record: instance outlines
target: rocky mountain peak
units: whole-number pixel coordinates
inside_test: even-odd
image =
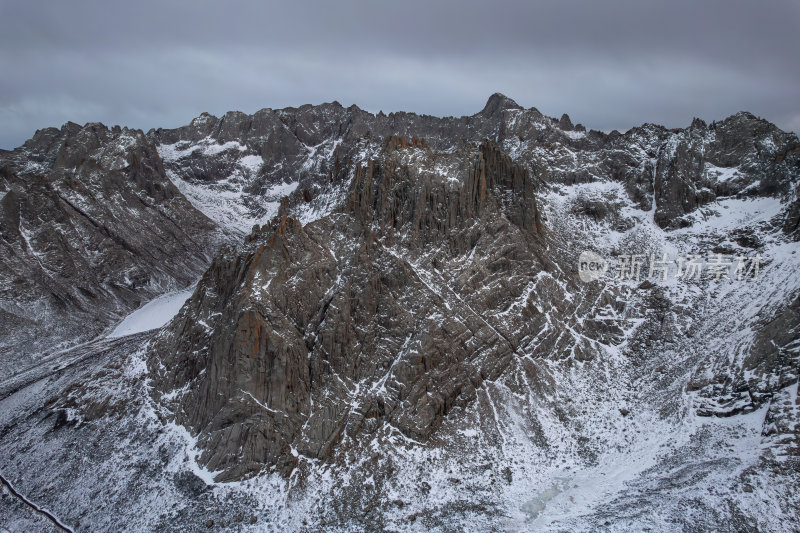
[[[649,124],[608,134],[520,107],[499,93],[477,115],[443,118],[404,112],[374,114],[332,104],[199,117],[184,127],[142,132],[93,124],[43,130],[18,150],[0,152],[0,329],[0,361],[9,378],[1,381],[0,471],[68,524],[98,530],[247,529],[283,528],[297,530],[552,530],[735,529],[777,531],[797,522],[798,376],[800,321],[800,144],[797,137],[747,113],[675,130]],[[130,315],[144,301],[189,286],[202,275],[180,310],[165,313],[166,327],[117,339],[91,338],[126,315],[125,323],[162,306],[158,300]],[[43,345],[89,343],[42,356]],[[164,510],[149,514],[156,493]]]
[[[154,296],[192,283],[225,237],[220,238],[218,227],[189,204],[166,175],[159,153],[140,129],[110,128],[97,122],[80,126],[70,122],[60,129],[40,130],[32,140],[0,157],[2,189],[8,190],[0,207],[0,251],[0,298],[17,302],[1,320],[29,321],[30,326],[2,339],[0,355],[14,349],[21,367],[31,362],[26,359],[58,342],[92,336]]]
[[[486,104],[480,113],[483,116],[492,117],[506,110],[515,109],[520,110],[525,109],[512,99],[501,93],[494,93],[489,98]]]
[[[432,152],[422,139],[388,138],[377,157],[353,167],[346,203],[332,213],[305,226],[292,217],[281,215],[249,236],[245,248],[217,260],[179,319],[166,330],[149,356],[157,399],[171,395],[170,409],[179,422],[189,425],[206,445],[203,460],[212,470],[222,470],[221,479],[235,479],[271,465],[291,470],[296,462],[292,449],[324,460],[336,456],[343,443],[382,427],[384,431],[399,430],[415,439],[428,439],[453,405],[469,402],[482,377],[495,374],[508,363],[517,333],[499,332],[500,324],[486,323],[479,313],[454,303],[470,292],[448,276],[434,282],[418,272],[420,261],[444,266],[470,253],[511,255],[527,265],[523,276],[533,276],[541,266],[529,257],[544,237],[530,174],[490,142],[449,154]],[[463,324],[474,323],[493,357],[476,361],[474,348],[445,349],[466,333]],[[364,383],[364,394],[352,396],[341,390],[336,375]],[[393,363],[391,355],[400,339],[411,339],[414,348]],[[499,242],[482,237],[483,228],[508,232]],[[445,295],[431,289],[430,283],[451,285],[456,293]],[[428,310],[416,316],[401,309],[406,305]],[[448,177],[437,173],[436,164],[455,169]],[[214,333],[197,328],[198,319],[209,325]],[[292,336],[277,324],[292,324]],[[446,383],[437,383],[437,376],[449,376]],[[243,420],[232,427],[222,420]],[[208,334],[218,339],[209,347]],[[344,399],[357,409],[345,408]],[[170,391],[188,391],[176,396]]]
[[[692,130],[704,130],[708,128],[707,123],[703,120],[699,118],[696,117],[692,120],[690,128]]]

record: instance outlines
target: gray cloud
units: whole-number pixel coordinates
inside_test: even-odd
[[[800,22],[800,5],[794,0],[776,0],[756,3],[735,0],[651,2],[613,0],[604,2],[567,0],[538,2],[410,1],[389,3],[360,0],[303,3],[177,2],[14,2],[0,2],[0,148],[19,145],[38,128],[74,122],[98,121],[144,128],[182,125],[204,110],[219,114],[234,109],[246,111],[336,100],[374,111],[406,110],[438,115],[461,115],[479,112],[489,94],[500,90],[523,105],[557,116],[564,112],[590,128],[624,130],[645,121],[685,127],[695,115],[712,121],[746,108],[788,130],[800,131],[800,71],[797,67],[795,30]]]

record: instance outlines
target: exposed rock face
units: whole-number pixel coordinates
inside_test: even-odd
[[[436,118],[405,113],[375,114],[337,104],[200,117],[184,128],[141,133],[92,126],[45,130],[18,151],[2,153],[0,188],[4,237],[12,265],[41,263],[47,277],[66,263],[62,286],[41,275],[19,277],[36,291],[54,287],[87,308],[51,316],[89,317],[91,328],[139,299],[177,285],[203,269],[205,237],[222,225],[244,241],[217,254],[192,296],[168,326],[159,331],[83,344],[1,384],[0,415],[0,472],[70,526],[99,530],[285,529],[301,531],[470,530],[781,530],[798,521],[797,465],[800,457],[798,200],[800,148],[796,137],[746,113],[676,131],[652,125],[607,134],[548,117],[496,93],[475,116]],[[677,277],[675,260],[664,277],[647,269],[650,259],[714,253],[761,259],[758,275],[743,279]],[[607,262],[608,271],[588,283],[578,277],[578,258],[589,250]],[[54,227],[70,236],[70,247],[53,259],[30,230],[58,243]],[[117,270],[148,273],[123,293]],[[645,259],[637,279],[620,276],[633,254]],[[5,312],[3,326],[27,328],[26,314]],[[71,289],[76,278],[98,298],[96,304]],[[21,309],[25,299],[7,282],[3,292]],[[201,217],[171,183],[218,225]],[[24,237],[39,255],[24,255]]]
[[[791,197],[792,200],[785,216],[783,226],[784,232],[792,237],[796,241],[800,240],[800,187],[797,187]]]
[[[670,138],[659,153],[655,176],[656,222],[663,227],[674,227],[691,224],[691,220],[682,217],[719,196],[788,194],[792,176],[796,174],[800,160],[798,156],[800,145],[793,134],[784,133],[768,122],[747,113],[740,113],[709,127],[697,118],[689,128]]]
[[[15,372],[27,365],[24,354],[36,353],[57,342],[89,338],[157,294],[188,285],[201,274],[222,238],[218,227],[191,206],[165,175],[160,157],[141,131],[115,128],[111,130],[97,123],[81,127],[70,123],[59,130],[52,128],[40,131],[19,149],[0,153],[0,306],[0,328],[11,333],[0,338],[0,357],[4,366],[13,352]]]
[[[443,155],[396,137],[388,139],[380,156],[354,169],[346,204],[338,211],[306,226],[287,215],[249,236],[245,248],[218,256],[188,305],[154,346],[149,359],[157,400],[166,402],[177,421],[199,433],[205,451],[201,460],[211,471],[223,471],[217,479],[235,479],[274,464],[289,471],[297,453],[327,459],[337,445],[388,424],[411,438],[426,440],[453,406],[469,404],[485,379],[496,379],[516,356],[520,343],[541,331],[546,318],[529,297],[534,291],[545,302],[553,292],[552,261],[542,255],[546,232],[539,219],[532,177],[491,143]],[[446,175],[435,173],[433,160],[457,170]],[[459,265],[468,254],[483,258],[479,264]],[[555,349],[556,332],[537,349]]]
[[[621,133],[588,132],[565,115],[559,120],[544,116],[536,108],[525,109],[504,95],[494,94],[481,112],[471,116],[439,118],[408,113],[372,114],[353,106],[346,108],[336,103],[279,110],[265,109],[251,115],[231,112],[220,118],[204,114],[185,127],[171,130],[151,130],[147,136],[159,146],[168,174],[194,204],[218,222],[245,234],[253,224],[263,224],[276,215],[281,197],[289,194],[293,206],[325,194],[328,184],[380,146],[384,139],[394,136],[423,139],[433,151],[453,151],[463,142],[477,144],[489,139],[545,182],[570,184],[610,179],[624,184],[630,198],[648,210],[656,203],[656,221],[664,229],[691,225],[693,211],[719,196],[786,194],[800,164],[800,143],[794,134],[782,132],[769,122],[744,112],[710,125],[696,119],[688,129],[670,130],[649,124]],[[220,194],[237,196],[234,203],[219,199]]]
[[[692,224],[687,215],[724,194],[785,195],[796,176],[795,138],[750,115],[741,114],[709,127],[698,119],[686,130],[671,131],[648,125],[623,134],[580,131],[566,115],[559,122],[523,108],[501,95],[493,95],[481,113],[456,120],[401,114],[376,116],[335,104],[245,115],[232,113],[219,120],[204,115],[187,129],[151,132],[171,161],[171,174],[196,183],[207,179],[195,170],[212,161],[223,165],[229,156],[213,159],[190,143],[208,147],[234,143],[232,163],[243,153],[258,152],[265,162],[248,186],[263,191],[295,168],[302,189],[275,207],[276,218],[247,237],[244,248],[228,251],[216,260],[192,300],[152,349],[149,360],[156,399],[167,406],[172,417],[198,435],[204,451],[200,461],[223,480],[238,479],[271,466],[290,472],[299,455],[329,460],[363,435],[388,426],[413,439],[428,440],[451,408],[470,404],[485,379],[496,379],[519,356],[519,346],[550,326],[550,334],[524,353],[554,353],[565,331],[614,345],[624,337],[621,323],[576,312],[593,291],[581,292],[581,300],[555,305],[557,284],[572,284],[570,254],[551,251],[571,247],[546,229],[535,198],[541,183],[592,182],[598,174],[620,182],[628,196],[665,228]],[[625,232],[636,224],[620,213],[625,200],[580,198],[572,212]],[[478,131],[498,139],[475,146],[452,139],[461,132],[474,138]],[[575,359],[592,358],[581,343],[568,349]],[[602,297],[605,306],[617,306],[613,292]],[[398,131],[431,135],[399,136]],[[375,131],[392,134],[372,139]],[[466,257],[482,259],[461,265]]]

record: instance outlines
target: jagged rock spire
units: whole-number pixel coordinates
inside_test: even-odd
[[[523,109],[523,107],[518,104],[512,99],[501,93],[494,93],[489,98],[485,106],[480,114],[484,116],[491,116],[508,109]]]

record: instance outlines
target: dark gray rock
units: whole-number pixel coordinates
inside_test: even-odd
[[[3,230],[13,254],[2,259],[46,272],[18,278],[37,290],[48,286],[67,299],[63,312],[66,340],[129,308],[129,297],[151,297],[202,270],[204,235],[224,239],[220,229],[199,217],[172,185],[202,194],[236,197],[235,232],[249,231],[240,245],[219,252],[190,300],[162,332],[81,346],[1,388],[12,393],[0,411],[0,468],[75,529],[186,530],[235,528],[249,517],[263,528],[309,530],[403,530],[407,525],[438,530],[526,528],[510,519],[526,512],[551,520],[549,496],[584,506],[585,480],[601,481],[602,503],[550,524],[558,530],[643,529],[669,523],[688,529],[776,529],[796,518],[798,328],[797,281],[788,270],[797,233],[798,146],[796,138],[747,113],[674,131],[649,124],[624,132],[585,131],[494,94],[483,111],[468,117],[429,117],[407,113],[375,114],[337,104],[198,117],[187,127],[139,134],[92,125],[43,130],[16,152],[0,152]],[[713,282],[577,282],[577,254],[592,248],[617,265],[625,252],[661,253],[660,247],[765,254],[764,277],[736,286]],[[764,196],[773,215],[753,224],[722,215],[723,231],[696,222],[717,216],[714,198]],[[25,297],[8,282],[0,317],[19,340],[31,321],[14,306]],[[125,294],[107,287],[118,271],[129,268],[134,283]],[[65,227],[71,247],[51,257],[49,247]],[[218,482],[255,478],[210,489],[202,478],[210,472]],[[695,225],[683,232],[662,231],[651,224],[654,218],[666,229]],[[39,218],[43,229],[37,239],[28,231]],[[23,237],[39,255],[24,256]],[[70,285],[76,278],[97,300]],[[555,474],[552,487],[538,477]]]
[[[5,368],[12,358],[15,372],[32,363],[29,358],[55,344],[89,339],[143,303],[164,292],[188,286],[201,274],[225,236],[218,227],[192,206],[165,176],[160,156],[141,131],[116,128],[110,129],[95,123],[82,127],[69,123],[61,129],[42,130],[20,148],[0,155],[0,258],[0,328],[10,333],[0,338],[0,360]]]
[[[332,181],[336,181],[365,147],[365,141],[380,144],[386,137],[397,136],[424,141],[434,151],[453,151],[462,143],[479,143],[490,139],[544,181],[569,184],[605,179],[623,182],[630,198],[648,211],[656,202],[655,220],[666,229],[692,223],[684,216],[720,196],[785,194],[800,171],[800,143],[794,134],[783,132],[768,122],[744,112],[710,125],[696,118],[687,129],[670,130],[650,124],[609,134],[572,125],[566,113],[560,120],[544,116],[536,108],[526,109],[498,92],[490,97],[482,111],[472,116],[441,118],[410,113],[371,114],[354,106],[347,108],[335,103],[278,110],[264,109],[254,114],[230,113],[221,118],[203,114],[186,127],[170,130],[151,130],[147,136],[159,146],[189,147],[208,142],[215,150],[198,150],[165,162],[167,171],[187,183],[226,186],[241,156],[258,155],[264,164],[256,173],[243,176],[243,203],[255,219],[270,214],[263,200],[278,201],[269,192],[284,183],[299,183],[290,200],[292,205],[305,201],[303,191],[314,197]],[[235,147],[219,153],[228,143],[236,143]]]
[[[204,450],[201,461],[222,480],[237,479],[273,465],[286,473],[294,467],[297,454],[329,460],[343,441],[358,440],[387,423],[414,439],[428,440],[449,411],[472,401],[484,380],[498,377],[514,357],[519,342],[542,326],[545,317],[531,305],[504,321],[493,310],[508,308],[531,279],[552,264],[539,253],[547,233],[539,219],[531,177],[491,143],[449,155],[436,154],[461,166],[457,182],[408,164],[428,150],[401,137],[388,138],[380,157],[354,169],[346,203],[336,212],[304,227],[295,219],[284,215],[248,237],[246,246],[217,257],[187,306],[154,345],[149,358],[156,400],[167,405],[177,421],[198,434]],[[459,275],[445,265],[458,263],[468,253],[485,259]],[[478,296],[472,287],[488,286],[502,279],[506,290]],[[185,389],[177,399],[165,401],[163,394]],[[520,278],[509,284],[510,271]]]

